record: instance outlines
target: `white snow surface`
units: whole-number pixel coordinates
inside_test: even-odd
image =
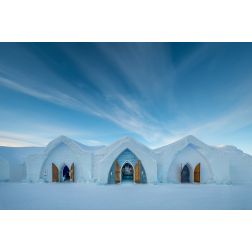
[[[69,183],[65,184],[57,183],[0,183],[0,209],[66,209],[98,209],[138,209],[142,210],[169,209],[208,209],[206,210],[216,209],[220,210],[225,209],[252,209],[252,184],[236,185],[198,184],[160,184],[156,185],[150,184],[140,184],[102,185],[78,183]]]
[[[76,182],[85,182],[83,183],[95,182],[101,184],[106,184],[111,166],[118,155],[127,148],[133,152],[141,161],[146,172],[148,183],[180,183],[179,175],[181,167],[188,163],[192,169],[191,175],[197,163],[201,163],[201,183],[233,184],[252,183],[252,157],[233,146],[228,146],[216,147],[207,145],[193,136],[188,136],[173,143],[154,150],[152,150],[131,138],[127,137],[119,140],[107,146],[86,146],[65,136],[61,136],[52,141],[45,147],[26,147],[22,148],[0,147],[0,156],[4,161],[0,163],[0,169],[7,171],[7,166],[9,166],[9,181],[22,181],[26,180],[30,182],[51,181],[51,163],[54,162],[60,169],[65,164],[69,166],[74,162],[75,168]]]

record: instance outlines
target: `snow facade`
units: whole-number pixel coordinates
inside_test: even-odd
[[[5,182],[9,181],[10,175],[10,171],[9,162],[3,158],[1,156],[0,158],[0,181],[7,181]]]
[[[207,145],[196,138],[192,136],[188,136],[178,141],[154,150],[128,137],[119,140],[107,146],[101,146],[93,147],[84,145],[64,136],[61,136],[52,141],[44,148],[23,148],[16,148],[10,155],[10,147],[1,147],[0,152],[0,181],[17,181],[38,182],[73,182],[107,184],[122,183],[124,178],[134,183],[149,183],[153,184],[160,183],[200,183],[204,184],[215,183],[225,184],[234,183],[252,183],[252,156],[244,153],[233,146],[217,147]]]
[[[135,167],[137,160],[141,160],[142,168],[143,166],[142,172],[143,171],[146,177],[148,183],[154,183],[158,182],[157,177],[157,164],[152,151],[145,146],[130,138],[126,137],[109,146],[99,151],[104,153],[100,156],[98,151],[99,159],[95,168],[98,170],[97,175],[97,180],[99,183],[106,184],[110,180],[111,174],[113,165],[115,160],[117,160],[121,168],[125,162],[131,163],[134,168]]]

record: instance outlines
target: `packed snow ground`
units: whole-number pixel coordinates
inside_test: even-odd
[[[148,209],[241,209],[252,209],[252,185],[222,185],[210,184],[206,185],[184,184],[140,185],[132,184],[110,185],[82,184],[78,183],[60,184],[39,183],[41,184],[21,183],[0,183],[0,209]]]

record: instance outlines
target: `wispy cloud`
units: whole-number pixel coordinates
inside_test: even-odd
[[[244,96],[243,102],[232,108],[229,112],[224,115],[215,118],[205,123],[192,124],[187,127],[180,129],[173,128],[170,135],[164,136],[162,140],[158,144],[154,143],[153,147],[157,147],[177,141],[179,139],[188,135],[193,135],[201,137],[206,136],[213,136],[217,137],[223,135],[233,135],[236,131],[252,125],[252,119],[251,100],[252,96],[250,92],[246,97]]]
[[[0,131],[0,145],[3,146],[11,146],[15,147],[30,146],[44,146],[47,144],[46,139],[46,138],[35,136],[34,136],[31,134],[27,134],[19,133],[11,131]]]
[[[130,69],[126,72],[125,68],[122,74],[125,79],[130,83],[134,82],[139,87],[139,91],[134,90],[127,93],[127,90],[124,90],[122,83],[117,83],[118,79],[115,79],[105,71],[98,74],[95,66],[89,66],[88,71],[88,77],[92,82],[98,92],[99,93],[89,92],[81,89],[82,85],[79,83],[73,87],[56,72],[54,74],[54,78],[56,75],[56,84],[52,86],[42,80],[36,80],[36,86],[32,81],[32,79],[25,78],[22,76],[21,80],[16,81],[16,80],[11,79],[9,72],[5,69],[1,69],[3,73],[5,70],[5,75],[0,77],[0,85],[11,89],[46,101],[52,103],[92,114],[101,118],[111,121],[122,128],[139,135],[149,141],[157,140],[164,133],[164,129],[159,126],[156,118],[151,115],[139,102],[143,99],[144,93],[140,93],[144,91],[144,83],[140,89],[139,83],[143,83],[149,79],[143,75],[146,67],[142,66],[142,80],[138,79],[133,79],[138,76],[132,76],[134,69]],[[145,93],[145,97],[149,98],[153,90]],[[85,67],[81,69],[85,74],[87,70],[86,64]],[[157,132],[150,136],[149,132]],[[157,84],[155,90],[159,88]],[[47,71],[52,71],[52,69],[48,69]],[[156,76],[156,82],[159,80]],[[62,83],[62,89],[59,83]],[[144,55],[143,51],[140,55]],[[153,76],[151,80],[155,80]]]
[[[149,134],[150,131],[154,131],[155,128],[150,124],[150,120],[146,117],[146,120],[144,117],[148,113],[142,112],[137,104],[131,103],[121,98],[122,103],[120,107],[114,104],[110,104],[110,110],[108,110],[99,103],[94,101],[90,103],[91,97],[85,95],[81,97],[84,99],[80,100],[59,91],[54,92],[50,89],[46,91],[40,92],[30,87],[26,87],[18,83],[7,79],[0,76],[0,86],[4,86],[19,92],[44,100],[48,102],[53,103],[73,109],[90,113],[92,114],[111,121],[123,128],[136,133],[149,140],[153,138]]]
[[[14,69],[0,60],[0,86],[55,104],[93,115],[112,122],[121,128],[140,136],[152,146],[156,146],[168,143],[188,134],[200,135],[204,131],[218,132],[229,129],[231,131],[251,123],[251,110],[244,105],[239,104],[228,114],[217,117],[205,122],[191,122],[190,117],[178,109],[179,100],[175,93],[177,82],[177,77],[202,62],[209,54],[209,44],[204,44],[185,56],[179,64],[174,65],[171,49],[163,44],[151,44],[141,45],[135,44],[125,45],[97,44],[97,51],[105,61],[101,62],[94,60],[85,60],[85,57],[77,57],[80,52],[61,47],[59,52],[62,58],[67,59],[68,63],[65,71],[68,72],[68,67],[72,69],[76,78],[69,77],[66,73],[57,69],[58,62],[40,52],[22,48],[20,57],[32,62],[35,69],[35,74],[26,74],[20,69]],[[36,144],[36,138],[30,138],[26,135],[16,136],[16,141],[25,141]],[[82,135],[83,139],[94,143],[94,140]],[[65,129],[65,134],[74,136],[69,130]],[[173,123],[170,119],[170,113],[175,118]],[[243,100],[249,101],[252,97],[247,97]],[[43,143],[42,139],[37,138],[39,143]],[[7,136],[11,139],[11,135],[5,132]],[[43,129],[47,134],[50,130]],[[4,133],[1,140],[4,141]],[[111,66],[109,70],[106,65]]]

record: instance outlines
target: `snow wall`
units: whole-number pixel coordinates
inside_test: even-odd
[[[225,184],[234,183],[252,183],[252,156],[246,154],[234,147],[227,146],[223,147],[213,147],[205,144],[191,135],[176,142],[160,148],[152,150],[131,138],[124,138],[106,147],[96,148],[83,145],[71,139],[64,137],[60,137],[50,142],[46,148],[18,148],[0,147],[0,153],[2,157],[1,166],[1,179],[4,180],[8,177],[9,181],[22,181],[25,179],[30,182],[52,182],[52,162],[60,169],[66,164],[69,168],[73,162],[75,165],[75,182],[95,182],[103,184],[108,183],[108,178],[109,172],[116,158],[127,149],[131,151],[141,162],[146,174],[147,183],[180,183],[180,173],[181,167],[188,163],[191,168],[191,177],[196,164],[201,163],[201,183],[221,183]]]
[[[62,171],[62,168],[66,165],[70,168],[73,163],[75,167],[75,182],[85,182],[91,180],[92,154],[81,149],[76,143],[65,137],[60,137],[50,143],[42,154],[29,156],[26,160],[27,174],[27,180],[33,182],[43,181],[46,182],[52,182],[52,162],[57,166],[59,170],[60,175]]]
[[[54,163],[58,168],[60,173],[61,173],[64,166],[66,165],[70,168],[72,163],[74,163],[75,169],[75,181],[78,182],[85,182],[90,180],[91,178],[91,153],[79,152],[74,151],[65,144],[61,143],[53,150],[49,153],[49,154],[45,159],[42,165],[40,176],[40,178],[48,182],[52,181],[52,163]]]
[[[190,182],[194,182],[194,170],[197,164],[200,163],[200,182],[203,183],[210,183],[214,181],[214,179],[212,169],[210,164],[204,156],[197,150],[196,146],[190,144],[180,151],[175,155],[171,164],[168,171],[168,182],[179,183],[180,183],[181,179],[181,171],[183,167],[187,164],[188,164],[191,169],[190,172]]]
[[[0,181],[4,181],[5,182],[9,181],[10,177],[10,171],[9,162],[6,160],[0,157]]]
[[[231,182],[230,177],[228,157],[224,156],[223,152],[213,147],[207,145],[192,136],[189,136],[174,143],[158,149],[154,150],[156,154],[156,158],[158,163],[158,178],[161,183],[180,183],[180,178],[181,164],[183,168],[183,166],[188,163],[191,168],[190,176],[191,175],[190,181],[193,181],[192,177],[195,166],[199,163],[201,164],[201,183],[222,183],[226,184]]]

